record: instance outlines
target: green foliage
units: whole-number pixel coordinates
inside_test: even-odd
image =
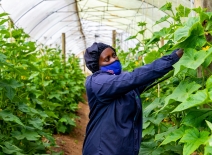
[[[78,102],[83,101],[82,96],[84,92],[84,81],[85,77],[82,72],[79,66],[79,60],[74,55],[70,56],[67,62],[65,64],[62,58],[60,49],[52,49],[45,47],[39,46],[34,42],[28,41],[29,35],[24,33],[23,29],[15,29],[7,16],[7,12],[0,14],[0,43],[1,47],[0,54],[0,131],[0,154],[9,154],[20,155],[45,154],[50,147],[55,145],[54,139],[52,133],[61,132],[65,133],[70,131],[75,125],[76,111]],[[9,26],[5,26],[7,22]]]
[[[206,36],[211,33],[212,25],[212,12],[205,12],[205,9],[199,8],[190,9],[180,5],[176,9],[176,13],[174,13],[171,3],[167,3],[159,9],[171,13],[156,21],[155,25],[165,22],[169,23],[169,26],[153,33],[151,38],[145,38],[144,34],[146,30],[146,26],[145,22],[139,22],[138,26],[142,27],[141,28],[143,40],[139,42],[135,48],[129,50],[129,52],[120,52],[121,60],[124,65],[126,70],[132,70],[133,67],[139,67],[134,65],[136,61],[141,66],[145,64],[150,63],[163,55],[167,54],[176,49],[180,48],[184,49],[183,57],[173,66],[175,69],[173,75],[168,74],[164,77],[171,77],[166,81],[161,80],[167,78],[163,78],[155,82],[164,81],[162,83],[155,85],[153,84],[151,89],[147,89],[141,96],[143,103],[143,138],[140,150],[140,154],[159,155],[173,154],[188,155],[194,153],[208,155],[212,153],[211,147],[212,143],[211,125],[212,119],[211,106],[212,108],[212,80],[211,71],[207,68],[212,61],[211,56],[212,49],[211,42],[207,41]],[[195,11],[198,15],[195,17],[189,17],[190,11]],[[197,68],[201,68],[202,72],[202,76],[197,76]],[[165,43],[163,46],[159,47],[159,41],[163,38]],[[137,39],[140,33],[126,39]],[[135,59],[139,57],[141,59]]]

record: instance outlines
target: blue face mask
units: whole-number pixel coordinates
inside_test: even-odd
[[[106,71],[116,75],[119,75],[121,73],[122,69],[122,68],[121,64],[119,60],[117,60],[112,63],[108,65],[100,67],[100,68],[102,71]]]

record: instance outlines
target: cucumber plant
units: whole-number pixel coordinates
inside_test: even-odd
[[[62,132],[62,133],[69,132],[75,125],[75,118],[77,117],[75,113],[78,101],[83,101],[82,96],[84,92],[84,80],[85,78],[79,66],[79,61],[74,55],[69,58],[65,65],[61,56],[61,51],[57,49],[52,49],[38,45],[35,42],[29,41],[29,35],[24,32],[23,29],[15,28],[13,24],[9,18],[7,13],[2,13],[0,16],[0,43],[1,47],[0,54],[0,131],[0,154],[10,154],[19,155],[26,154],[30,155],[39,154],[47,154],[47,152],[55,143],[52,134]]]
[[[173,66],[174,70],[167,74],[170,78],[148,90],[141,95],[143,102],[143,138],[140,150],[140,154],[159,155],[179,154],[188,155],[194,153],[207,155],[212,153],[212,141],[211,126],[212,118],[211,111],[212,95],[211,91],[212,81],[211,71],[208,67],[211,63],[212,49],[211,42],[207,40],[207,36],[212,34],[212,12],[206,12],[206,10],[199,7],[192,9],[179,5],[176,9],[176,13],[174,13],[171,3],[167,3],[159,9],[165,11],[170,11],[170,15],[167,15],[156,22],[155,24],[159,24],[166,21],[168,25],[160,30],[153,33],[151,38],[138,39],[139,35],[143,35],[146,30],[146,22],[141,22],[137,24],[142,28],[137,34],[128,38],[127,40],[136,38],[139,42],[135,48],[130,50],[128,54],[135,58],[142,57],[141,65],[152,62],[163,55],[167,54],[176,49],[180,48],[184,49],[184,56]],[[192,10],[198,15],[194,17],[188,17]],[[161,47],[159,46],[161,38],[165,39],[165,44]],[[201,68],[201,76],[197,76],[197,72],[198,68]],[[135,60],[127,59],[134,62],[128,62],[128,64],[135,62]],[[124,52],[118,52],[124,57]],[[121,60],[124,64],[126,60],[125,60]],[[125,69],[131,69],[130,67]]]

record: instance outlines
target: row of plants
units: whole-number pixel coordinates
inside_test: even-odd
[[[176,9],[176,13],[174,13],[171,3],[167,3],[159,9],[165,11],[169,11],[171,15],[168,14],[155,23],[155,25],[166,22],[168,26],[163,28],[159,31],[153,32],[152,37],[150,38],[139,39],[147,31],[145,22],[137,23],[141,30],[135,35],[130,37],[126,40],[137,39],[139,42],[136,47],[131,49],[127,52],[119,51],[119,56],[123,64],[123,68],[126,70],[131,70],[136,67],[150,63],[156,59],[171,52],[172,51],[180,48],[184,49],[184,55],[174,66],[174,71],[170,72],[162,78],[158,80],[141,95],[141,98],[143,102],[143,137],[140,149],[140,154],[151,155],[165,155],[176,154],[189,155],[191,154],[208,155],[212,154],[212,103],[212,73],[209,67],[212,61],[212,48],[211,43],[208,39],[212,33],[212,12],[206,12],[206,10],[199,7],[192,9],[179,5]],[[192,10],[198,15],[194,17],[188,17]],[[160,46],[161,37],[165,42],[164,46]],[[157,83],[160,81],[164,81],[159,84]]]
[[[37,45],[36,42],[29,41],[29,35],[24,32],[23,29],[15,28],[7,13],[2,13],[0,16],[0,44],[1,48],[0,57],[0,154],[28,155],[33,154],[44,154],[51,153],[50,147],[56,145],[52,135],[56,133],[68,133],[75,125],[75,119],[77,116],[75,112],[78,108],[78,102],[83,102],[82,94],[85,92],[84,85],[85,76],[79,66],[79,59],[72,55],[71,54],[66,62],[61,55],[61,50],[56,48],[49,48],[42,45]]]

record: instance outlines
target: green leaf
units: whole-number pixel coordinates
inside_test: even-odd
[[[174,41],[177,42],[177,41],[180,42],[186,39],[190,34],[189,29],[190,31],[190,27],[184,27],[177,29],[174,34]]]
[[[160,48],[159,48],[158,52],[162,53],[167,51],[171,48],[170,47],[173,43],[173,41],[172,40],[168,40],[166,44]]]
[[[212,51],[211,53],[212,49],[212,48],[211,48],[206,51],[211,54],[208,54],[208,55],[205,59],[204,63],[201,65],[205,68],[206,68],[210,65],[212,61],[211,56],[212,58]]]
[[[52,152],[51,155],[64,155],[64,152],[62,151],[58,152]]]
[[[0,12],[0,17],[8,16],[9,14],[5,12],[1,13]]]
[[[142,26],[140,27],[146,26],[147,23],[145,22],[138,22],[138,26]]]
[[[15,90],[14,89],[10,87],[6,87],[6,96],[12,101],[15,95]]]
[[[212,145],[208,145],[210,146],[205,146],[204,151],[204,155],[211,155],[212,151]]]
[[[2,25],[10,20],[6,19],[2,19],[4,20],[0,20],[0,25]]]
[[[39,118],[32,118],[29,120],[29,124],[33,125],[34,127],[40,130],[44,129],[43,128],[42,125],[43,127],[43,121]]]
[[[12,136],[19,140],[21,140],[25,138],[30,141],[36,141],[41,137],[37,132],[28,130],[22,130],[21,132],[17,131],[12,131],[11,134]]]
[[[156,142],[142,142],[141,145],[139,152],[139,155],[158,155],[163,153],[164,151],[164,149],[163,148],[159,148],[155,147],[157,146]]]
[[[170,2],[168,2],[159,9],[162,11],[172,10],[172,3]]]
[[[53,82],[53,80],[49,80],[51,81],[43,81],[43,86],[45,87],[49,85],[49,84]]]
[[[150,114],[150,112],[157,108],[160,104],[161,100],[160,102],[160,98],[156,98],[153,102],[146,107],[145,107],[143,112],[146,117]]]
[[[180,34],[184,36],[184,38],[178,41],[180,41],[180,42],[176,44],[173,48],[173,49],[180,48],[184,48],[182,49],[189,48],[201,48],[204,44],[205,46],[206,40],[203,27],[202,26],[199,22],[198,22],[194,24],[189,30],[188,36],[186,37],[185,38],[183,33]],[[177,34],[177,30],[175,34],[176,36]],[[181,38],[179,35],[177,38]]]
[[[166,97],[165,99],[165,103],[163,108],[166,107],[166,106],[174,101],[177,101],[182,102],[188,98],[190,94],[191,94],[196,91],[202,86],[198,84],[197,84],[194,82],[192,82],[182,81],[175,89],[172,94]]]
[[[140,34],[145,34],[143,33],[147,30],[145,29],[138,32]]]
[[[154,135],[155,133],[155,126],[153,125],[148,126],[145,130],[142,131],[142,136],[145,137],[147,135]]]
[[[3,87],[10,87],[15,89],[16,88],[24,86],[22,85],[24,84],[20,83],[14,79],[11,79],[7,81],[6,80],[4,81],[0,81],[0,86]]]
[[[60,102],[61,100],[61,94],[57,92],[51,92],[49,96],[48,94],[48,99],[52,99],[55,98],[59,100]]]
[[[153,52],[149,52],[145,55],[144,60],[146,64],[148,64],[161,57],[159,52],[155,51],[151,51]]]
[[[201,13],[205,10],[199,6],[198,8],[193,8],[192,10],[196,11],[195,12],[200,14]]]
[[[211,134],[208,140],[208,142],[205,147],[204,155],[211,155],[212,149],[212,136]]]
[[[2,53],[0,53],[0,63],[5,63],[7,58],[7,56]]]
[[[9,38],[10,36],[10,32],[8,30],[2,29],[1,28],[0,33],[4,35],[4,38]],[[5,44],[5,43],[6,42],[2,43]]]
[[[160,30],[161,31],[154,32],[152,38],[146,43],[146,47],[147,46],[151,44],[157,43],[161,38],[162,37],[164,37],[170,33],[172,29],[171,28],[167,28],[165,27]]]
[[[212,75],[207,79],[206,84],[206,88],[209,89],[212,87]]]
[[[78,104],[74,103],[73,103],[69,105],[70,109],[70,110],[75,111],[78,109]]]
[[[199,18],[195,17],[192,17],[191,19],[190,17],[183,27],[180,27],[175,31],[174,36],[174,41],[182,42],[183,41],[188,38],[191,34],[192,30],[196,28],[195,24],[198,24],[199,22]]]
[[[204,124],[205,122],[204,123],[205,119],[211,116],[212,116],[212,110],[200,109],[197,109],[189,111],[187,115],[182,119],[182,124],[187,125],[185,126],[198,127],[196,128],[203,126],[203,122]]]
[[[153,24],[156,25],[165,21],[167,21],[167,19],[171,16],[167,15],[163,17],[159,20],[155,22],[157,23]]]
[[[34,72],[34,73],[30,75],[29,80],[30,80],[39,75],[39,72]]]
[[[157,141],[160,140],[158,141],[164,140],[166,136],[173,132],[175,132],[177,127],[175,126],[167,128],[166,132],[163,132],[155,135],[155,141]],[[161,145],[162,145],[162,144],[161,143]]]
[[[11,133],[12,137],[16,138],[17,140],[21,140],[25,138],[25,136],[19,131],[12,131]]]
[[[165,145],[169,143],[174,141],[175,142],[182,137],[183,137],[184,134],[186,129],[184,126],[182,126],[178,129],[172,130],[170,133],[160,145]]]
[[[73,118],[69,118],[71,117],[67,115],[63,115],[61,119],[60,118],[59,122],[65,122],[67,124],[74,126],[76,126],[75,120]]]
[[[210,20],[209,22],[208,20],[206,26],[205,31],[210,31],[212,28],[212,21]]]
[[[18,117],[14,115],[8,110],[4,110],[0,111],[0,117],[5,121],[15,122],[16,123],[22,126],[24,126],[24,125]]]
[[[195,94],[190,95],[188,99],[176,107],[172,112],[181,111],[188,109],[192,107],[194,107],[204,104],[208,97],[207,90],[205,89],[206,90],[201,90],[199,91]]]
[[[150,124],[149,120],[148,122],[144,121],[143,124],[143,130],[146,129],[147,129],[147,128]],[[145,120],[145,119],[144,118],[144,120]],[[143,135],[143,134],[142,133],[142,135]]]
[[[163,155],[182,155],[182,151],[183,149],[182,145],[174,143],[171,143],[166,145],[165,144],[164,148],[166,152],[164,152],[165,154]]]
[[[188,155],[192,153],[197,149],[198,149],[200,145],[205,144],[205,143],[208,139],[208,136],[210,133],[206,131],[202,131],[200,132],[195,128],[191,129],[189,129],[185,131],[185,133],[181,139],[180,142],[185,143],[184,146],[183,151],[183,155]]]
[[[36,99],[37,98],[43,94],[44,93],[40,90],[36,90],[38,89],[34,86],[30,86],[32,87],[27,87],[27,91],[31,92],[32,94],[36,95]]]
[[[67,123],[67,119],[66,118],[62,118],[58,120],[60,121],[58,122],[63,122]]]
[[[34,64],[29,62],[27,62],[27,64],[30,68],[31,70],[39,72],[40,71],[38,67]]]
[[[192,10],[188,8],[183,6],[183,5],[180,4],[176,9],[178,13],[179,16],[184,17],[188,17],[188,16],[191,11]]]
[[[174,75],[175,75],[182,70],[183,67],[188,68],[195,70],[196,69],[204,62],[206,58],[210,53],[207,52],[203,50],[199,51],[197,51],[194,49],[188,48],[190,49],[186,49],[185,48],[184,53],[181,59],[175,64],[173,66],[175,69]]]
[[[125,41],[134,39],[138,36],[136,34],[135,36],[131,36],[126,39],[125,40]]]
[[[206,120],[205,120],[207,124],[211,131],[212,131],[212,123]]]
[[[30,141],[36,141],[42,136],[38,135],[38,133],[34,131],[24,130],[26,131],[22,131],[23,137],[24,135],[26,139]]]
[[[165,117],[166,117],[165,114],[161,113],[158,114],[154,116],[156,117],[150,117],[149,120],[154,124],[158,126]]]
[[[48,116],[51,117],[58,119],[58,116],[52,111],[45,111]]]
[[[199,17],[200,19],[200,23],[202,23],[206,20],[209,20],[209,16],[205,13],[207,12],[202,12],[203,13],[200,13]]]
[[[67,127],[61,123],[59,123],[58,127],[57,125],[57,130],[60,132],[65,133],[67,129]]]
[[[14,145],[9,142],[4,142],[3,145],[4,143],[5,147],[2,147],[2,151],[7,154],[19,153],[19,155],[23,155],[21,154],[22,150],[21,149]]]
[[[29,113],[30,115],[30,110],[28,106],[26,104],[22,103],[23,104],[19,104],[18,107],[19,110],[25,113]]]

